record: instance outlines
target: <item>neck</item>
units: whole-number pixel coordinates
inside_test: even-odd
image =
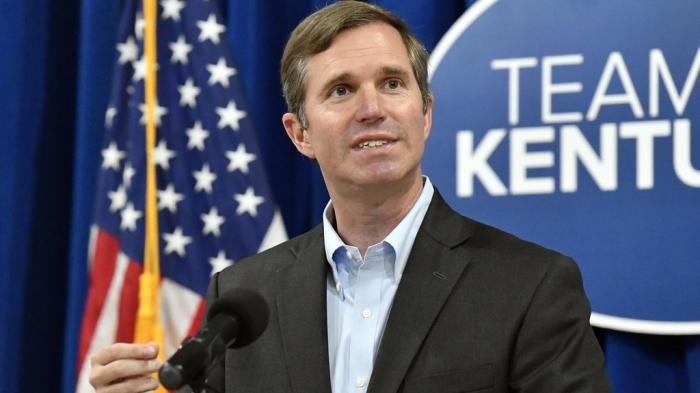
[[[421,194],[423,183],[421,175],[419,171],[416,176],[405,181],[389,184],[382,184],[375,188],[365,187],[359,192],[352,195],[343,195],[330,191],[335,215],[338,235],[348,244],[357,247],[363,256],[368,247],[381,241],[395,228],[411,209]]]

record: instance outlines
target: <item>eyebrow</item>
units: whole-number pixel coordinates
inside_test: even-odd
[[[383,66],[380,70],[380,74],[386,76],[393,76],[398,77],[405,80],[409,79],[409,75],[410,75],[408,71],[402,68],[393,66]]]
[[[397,77],[402,79],[405,81],[409,80],[410,73],[403,68],[394,66],[382,66],[379,70],[377,74],[381,76],[388,77]],[[345,83],[355,78],[353,74],[349,72],[344,72],[331,78],[331,79],[324,83],[322,88],[320,91],[322,96],[329,89],[333,86],[337,84]]]

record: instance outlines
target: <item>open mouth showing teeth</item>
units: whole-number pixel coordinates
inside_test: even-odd
[[[357,148],[362,149],[370,149],[380,147],[385,145],[389,143],[389,141],[381,140],[377,141],[368,141],[361,143],[357,146]]]

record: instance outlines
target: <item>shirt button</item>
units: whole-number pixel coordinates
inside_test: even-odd
[[[362,388],[364,387],[366,383],[366,379],[363,377],[357,377],[355,382],[355,386],[358,388]]]
[[[353,258],[354,260],[353,255],[350,250],[346,250],[346,254],[347,258],[352,260]]]
[[[365,319],[369,319],[372,315],[372,313],[370,309],[369,308],[365,308],[362,312],[362,315]]]

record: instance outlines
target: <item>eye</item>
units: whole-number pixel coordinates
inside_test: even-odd
[[[333,88],[331,92],[331,96],[339,97],[347,95],[349,93],[349,89],[345,86],[340,85],[342,86],[337,86]]]
[[[389,79],[385,84],[386,88],[390,89],[391,90],[395,90],[401,87],[401,81],[397,79]]]

